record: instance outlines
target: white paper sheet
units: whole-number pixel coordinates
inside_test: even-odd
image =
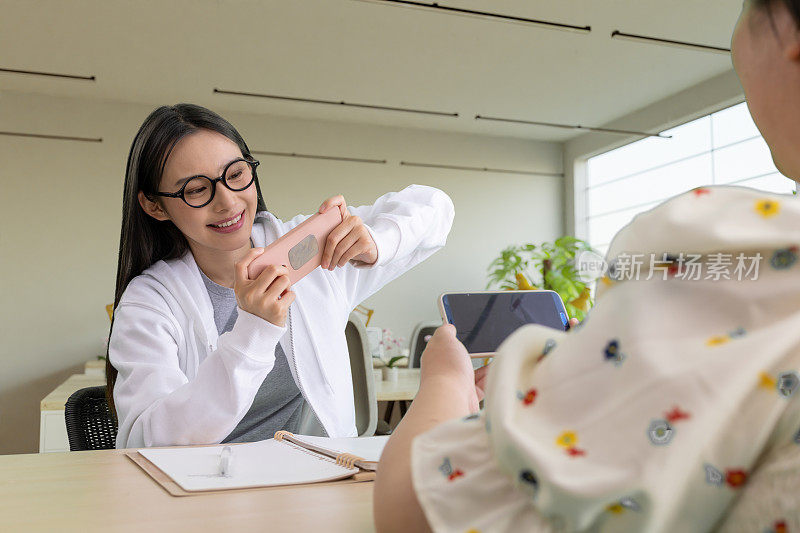
[[[301,484],[346,478],[358,472],[358,468],[348,469],[289,443],[271,439],[247,444],[231,445],[232,455],[231,477],[219,476],[219,458],[224,445],[205,447],[194,447],[159,449],[141,449],[137,451],[175,481],[185,491],[196,491]]]

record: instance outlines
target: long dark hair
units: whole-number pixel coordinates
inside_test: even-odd
[[[162,106],[153,111],[145,120],[134,139],[128,156],[124,186],[122,219],[114,304],[115,310],[130,281],[159,260],[179,258],[189,250],[188,242],[179,229],[170,221],[158,221],[144,212],[138,201],[138,194],[141,190],[149,199],[155,199],[167,160],[175,145],[184,137],[200,130],[210,130],[223,135],[237,144],[245,158],[252,159],[248,146],[233,125],[211,110],[195,105],[183,103],[172,106]],[[107,349],[106,358],[106,397],[112,413],[116,417],[113,392],[117,371],[111,363]],[[266,210],[257,175],[254,180],[258,196],[257,211]]]
[[[794,19],[797,27],[800,28],[800,0],[753,0],[753,5],[758,8],[767,9],[771,16],[771,8],[777,3],[782,3],[787,9]]]

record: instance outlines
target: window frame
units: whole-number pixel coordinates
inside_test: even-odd
[[[609,135],[597,134],[586,134],[583,139],[577,138],[565,143],[565,168],[567,172],[565,178],[564,211],[564,224],[566,232],[584,240],[589,240],[589,208],[588,203],[589,159],[642,140],[644,136],[635,136],[613,139],[609,139]],[[681,118],[672,120],[658,127],[642,129],[662,132],[673,129],[712,115],[744,103],[744,98],[740,95],[694,113],[685,115]],[[717,147],[713,146],[713,138],[710,150],[701,153],[710,154],[712,161],[716,152],[759,137],[755,136]],[[581,151],[572,144],[587,146],[595,145],[594,149]],[[644,169],[629,176],[635,176],[654,169]],[[738,181],[743,181],[760,177],[751,176]],[[659,166],[663,166],[676,163],[679,159]],[[666,199],[657,199],[653,201],[663,201]],[[702,154],[694,154],[694,158]],[[794,190],[798,190],[797,183]],[[771,172],[764,176],[775,173]]]

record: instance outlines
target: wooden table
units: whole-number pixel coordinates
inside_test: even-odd
[[[420,368],[398,368],[399,375],[397,383],[382,381],[380,369],[375,369],[374,373],[374,377],[376,388],[376,396],[378,401],[387,401],[402,400],[406,401],[413,400],[417,393],[419,388],[420,378]]]
[[[374,531],[372,509],[373,482],[338,485],[325,485],[179,497],[171,496],[119,450],[0,456],[0,528],[4,531],[171,531],[271,531],[357,533]]]
[[[398,368],[398,382],[392,382],[382,381],[380,369],[374,370],[374,376],[376,388],[376,396],[378,401],[384,401],[388,402],[384,414],[383,419],[387,426],[391,424],[392,417],[395,401],[399,402],[400,415],[401,419],[406,414],[408,406],[408,402],[414,399],[418,391],[420,383],[420,368]]]

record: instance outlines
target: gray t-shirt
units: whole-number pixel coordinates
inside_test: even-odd
[[[272,438],[277,430],[285,430],[297,433],[300,427],[303,414],[305,401],[292,376],[285,353],[278,342],[275,352],[275,362],[274,366],[262,383],[250,408],[241,421],[222,442],[249,442]],[[234,290],[217,284],[200,271],[210,297],[214,312],[215,324],[220,335],[232,329],[238,316],[238,310]]]

